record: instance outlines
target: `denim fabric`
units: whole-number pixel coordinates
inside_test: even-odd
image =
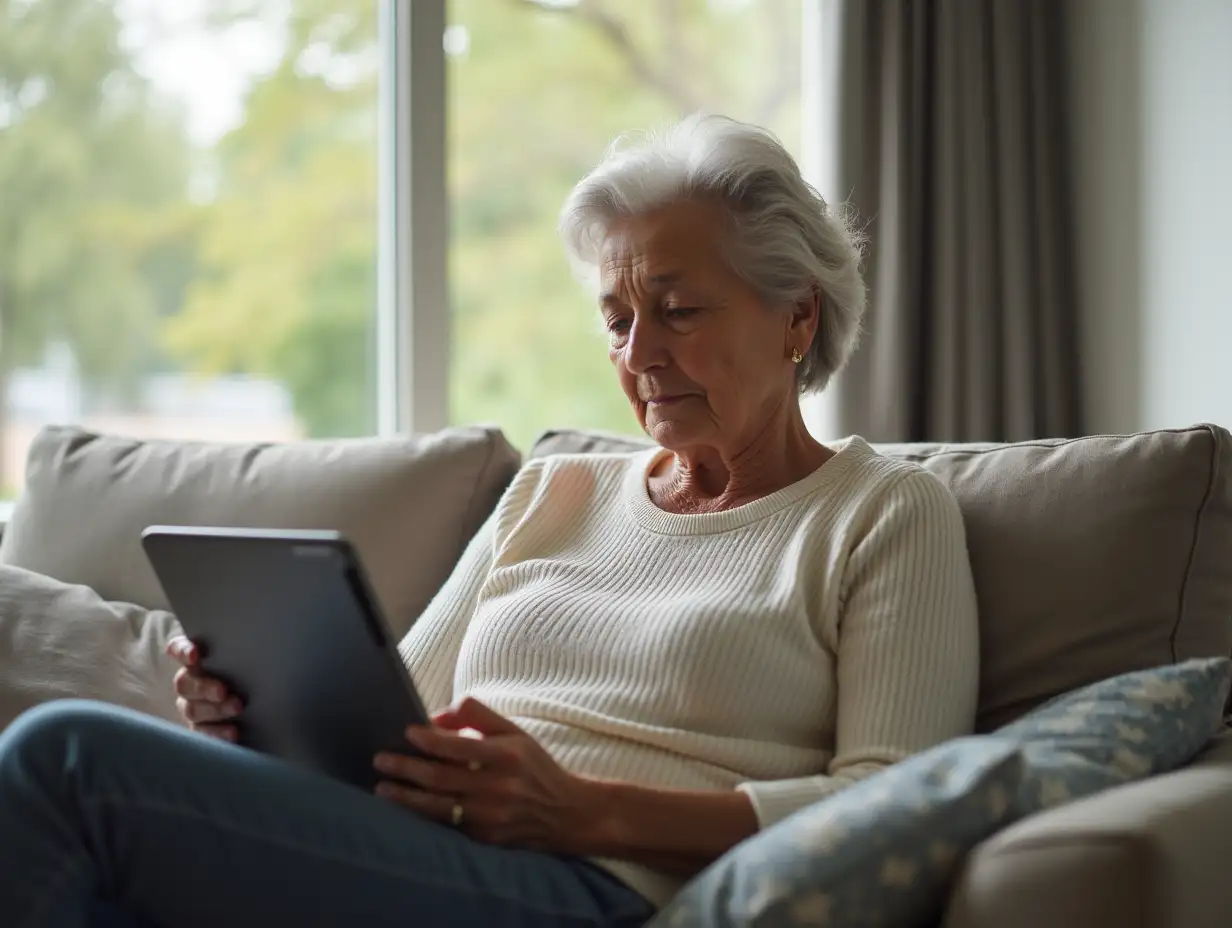
[[[13,928],[130,924],[188,928],[296,926],[629,926],[643,924],[653,913],[652,905],[614,878],[581,860],[484,845],[353,788],[245,749],[219,742],[122,709],[76,700],[44,705],[19,718],[0,738],[0,924]]]

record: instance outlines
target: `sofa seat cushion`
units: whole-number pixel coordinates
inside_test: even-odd
[[[1150,926],[1154,928],[1225,928],[1232,905],[1232,885],[1227,876],[1227,861],[1232,859],[1232,730],[1225,729],[1187,766],[1169,773],[1106,790],[1091,798],[1065,804],[1011,825],[980,845],[967,859],[949,900],[944,928],[1113,928],[1117,926]]]
[[[1232,654],[1232,435],[1214,425],[1133,434],[1033,441],[1012,444],[876,445],[881,453],[916,462],[938,476],[955,494],[964,516],[981,618],[981,690],[977,730],[991,731],[1057,695],[1118,674],[1194,658]],[[530,456],[566,452],[618,452],[645,446],[645,440],[603,434],[561,431],[544,434]]]
[[[0,542],[0,562],[91,587],[105,598],[164,610],[170,607],[141,549],[140,534],[150,524],[337,530],[356,546],[394,633],[401,637],[447,578],[467,542],[489,514],[519,464],[518,455],[496,429],[456,428],[425,436],[263,444],[144,441],[96,434],[77,428],[53,427],[43,430],[30,448],[24,491]]]

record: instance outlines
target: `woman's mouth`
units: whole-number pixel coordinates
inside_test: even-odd
[[[664,394],[653,397],[646,400],[647,405],[652,406],[667,406],[679,403],[685,400],[695,397],[695,394]]]

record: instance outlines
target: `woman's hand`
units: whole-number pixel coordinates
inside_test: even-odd
[[[419,757],[382,753],[375,758],[374,767],[389,778],[378,784],[377,793],[441,823],[457,826],[473,837],[484,842],[561,853],[584,853],[589,833],[601,811],[594,783],[565,771],[530,735],[477,700],[466,698],[457,707],[435,714],[432,726],[410,726],[406,739],[426,756]],[[479,733],[479,738],[460,733],[464,728]],[[461,812],[461,821],[456,823],[455,805]]]
[[[191,641],[182,635],[168,641],[167,654],[181,665],[174,678],[174,688],[177,695],[176,705],[180,714],[193,730],[224,740],[234,742],[237,738],[236,726],[232,722],[243,711],[240,699],[228,693],[226,686],[219,680],[207,676],[199,669],[200,649]]]

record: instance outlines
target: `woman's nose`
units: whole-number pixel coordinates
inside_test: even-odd
[[[667,352],[661,336],[653,322],[649,320],[635,320],[631,326],[625,352],[625,363],[631,372],[640,374],[665,366]]]

